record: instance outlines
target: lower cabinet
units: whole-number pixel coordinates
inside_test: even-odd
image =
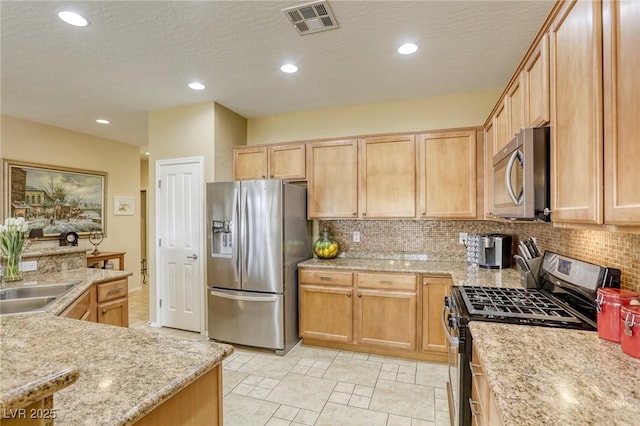
[[[439,316],[442,309],[444,297],[447,293],[451,284],[451,278],[423,276],[416,274],[330,270],[314,270],[305,268],[299,270],[299,324],[300,336],[308,343],[351,350],[446,362],[447,345]],[[430,285],[419,286],[419,281]]]
[[[355,301],[355,313],[354,324],[356,332],[355,340],[357,344],[371,345],[399,349],[414,350],[416,346],[416,322],[417,308],[416,275],[379,274],[359,273],[357,277],[357,297]]]
[[[421,351],[436,352],[447,354],[448,350],[448,342],[443,329],[441,319],[445,296],[449,294],[452,283],[451,279],[447,277],[428,277],[424,276],[422,280],[422,340]]]
[[[477,348],[473,347],[472,361],[470,366],[472,374],[472,393],[470,402],[472,417],[472,425],[484,426],[482,425],[502,426],[503,422],[496,404],[494,396],[489,386],[481,360],[477,354]]]
[[[59,315],[63,317],[119,326],[128,327],[128,279],[124,278],[116,280],[93,285],[80,296],[66,309]]]

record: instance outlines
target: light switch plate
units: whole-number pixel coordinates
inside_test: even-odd
[[[361,236],[359,231],[354,231],[353,234],[353,242],[360,242],[360,238]]]
[[[23,272],[36,271],[37,269],[37,261],[22,261],[24,262],[20,262],[19,269],[19,270]]]

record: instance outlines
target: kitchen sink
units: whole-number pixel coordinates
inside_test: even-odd
[[[0,290],[0,301],[12,299],[39,298],[42,297],[57,297],[65,293],[78,283],[67,283],[65,284],[47,284],[7,288]]]
[[[57,298],[49,295],[48,297],[36,297],[4,300],[0,300],[0,315],[21,313],[42,311]]]

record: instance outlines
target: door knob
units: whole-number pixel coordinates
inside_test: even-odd
[[[187,256],[188,259],[191,259],[196,260],[198,258],[197,254],[193,254],[192,256]]]

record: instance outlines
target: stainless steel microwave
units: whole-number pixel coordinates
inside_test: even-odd
[[[499,152],[493,158],[493,208],[491,212],[497,217],[521,220],[527,220],[550,221],[550,157],[549,153],[550,141],[550,131],[549,127],[523,129]]]

